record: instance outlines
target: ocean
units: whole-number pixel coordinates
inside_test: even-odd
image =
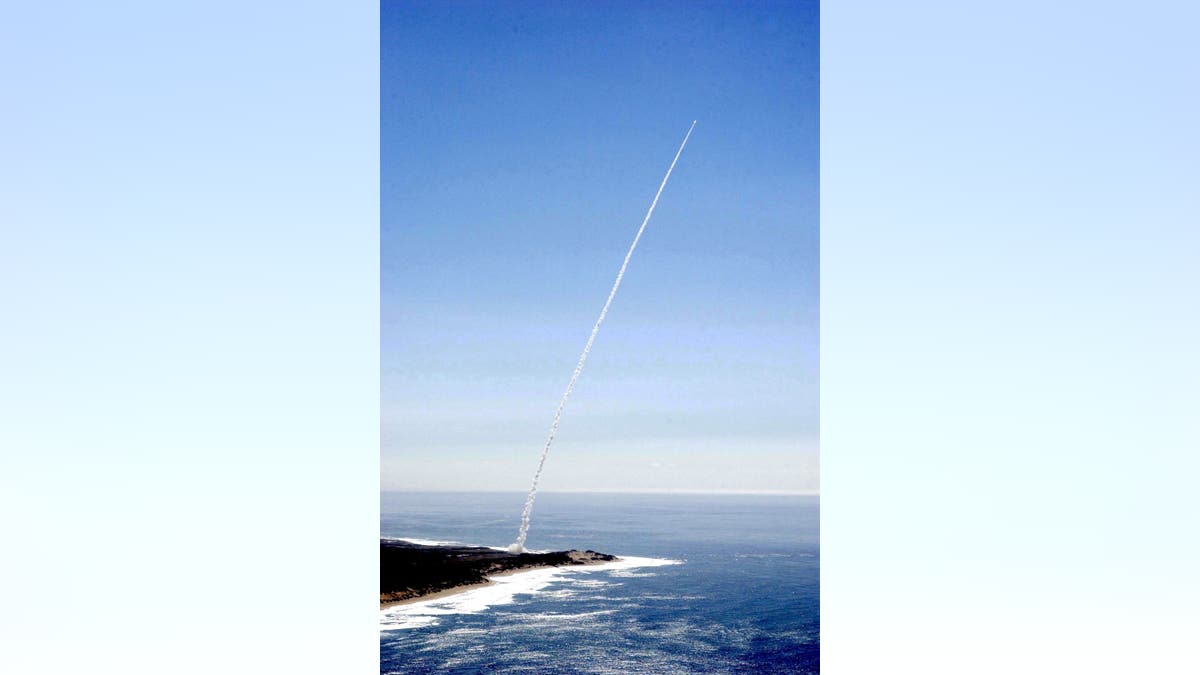
[[[498,583],[445,598],[380,610],[380,673],[475,672],[536,673],[819,673],[819,498],[814,496],[589,494],[542,493],[535,504],[527,547],[531,550],[591,549],[620,556],[623,562],[575,568],[547,568],[496,578]],[[425,543],[442,542],[504,547],[515,539],[524,493],[428,493],[386,492],[381,495],[381,536]]]

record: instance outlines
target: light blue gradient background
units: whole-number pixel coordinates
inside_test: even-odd
[[[369,3],[8,3],[0,20],[0,308],[0,673],[371,673],[377,668],[378,234],[377,4]]]
[[[850,2],[824,5],[822,65],[822,362],[823,664],[831,673],[1200,672],[1196,645],[1200,599],[1197,488],[1200,442],[1200,330],[1199,95],[1196,86],[1199,11],[1187,3],[1064,3]]]

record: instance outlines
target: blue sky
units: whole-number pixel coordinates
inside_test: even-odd
[[[554,410],[620,262],[689,123],[699,121],[641,242],[569,405],[543,479],[546,490],[809,491],[817,489],[818,317],[818,19],[816,3],[676,3],[581,5],[384,2],[381,11],[381,251],[382,484],[384,488],[525,490]]]

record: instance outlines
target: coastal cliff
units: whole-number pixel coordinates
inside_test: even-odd
[[[619,560],[614,556],[589,550],[515,554],[486,547],[454,546],[430,546],[395,540],[380,540],[380,601],[382,606],[418,599],[432,595],[488,583],[487,576],[533,568],[595,564]]]

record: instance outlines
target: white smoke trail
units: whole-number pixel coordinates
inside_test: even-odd
[[[524,505],[518,537],[514,543],[509,546],[509,551],[516,553],[524,552],[524,545],[527,537],[532,509],[536,496],[539,479],[558,428],[562,412],[587,360],[590,350],[619,287],[633,253],[642,235],[672,172],[696,124],[694,120],[669,167],[641,225],[624,259],[605,303],[587,341],[574,371],[554,415],[548,438],[544,446],[531,488]]]

